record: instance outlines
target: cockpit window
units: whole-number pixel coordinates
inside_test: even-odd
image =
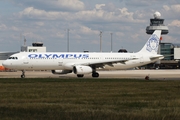
[[[7,59],[18,59],[18,57],[10,57]]]

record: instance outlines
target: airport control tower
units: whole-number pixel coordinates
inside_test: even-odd
[[[161,34],[164,35],[168,34],[169,31],[167,26],[164,25],[164,19],[159,18],[161,17],[161,14],[159,12],[155,12],[154,15],[154,19],[150,19],[150,26],[147,26],[146,28],[146,32],[147,34],[151,34],[155,31],[153,30],[162,30]]]
[[[168,34],[169,31],[167,26],[164,25],[164,19],[161,19],[161,14],[159,12],[155,12],[154,14],[154,18],[152,19],[150,19],[150,26],[147,26],[146,29],[146,33],[151,35],[156,30],[162,30],[161,33],[162,34],[160,35],[164,35]],[[161,45],[162,36],[161,36],[160,41],[159,49],[158,50],[158,54],[162,54]],[[156,66],[159,66],[161,62],[160,61],[160,60],[156,62],[155,65],[156,68],[160,68]]]

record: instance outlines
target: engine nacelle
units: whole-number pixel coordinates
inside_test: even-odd
[[[91,67],[87,66],[74,66],[73,68],[73,72],[76,74],[88,74],[93,72],[91,71],[93,71]]]
[[[55,74],[65,74],[72,73],[72,70],[52,70],[52,73]]]

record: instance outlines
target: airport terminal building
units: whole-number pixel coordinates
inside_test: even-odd
[[[160,54],[164,56],[164,57],[165,58],[160,61],[152,64],[149,64],[145,67],[148,69],[157,69],[155,68],[164,69],[180,69],[180,44],[174,43],[176,44],[172,43],[160,43],[159,49],[159,53],[157,54]]]
[[[166,57],[162,60],[180,60],[180,44],[166,43],[160,43],[160,54],[164,55]]]
[[[159,50],[160,48],[160,53],[158,53],[164,55],[164,60],[163,58],[160,62],[160,68],[162,69],[166,69],[170,68],[173,69],[171,68],[176,69],[180,69],[180,44],[168,43],[160,43],[160,47]]]

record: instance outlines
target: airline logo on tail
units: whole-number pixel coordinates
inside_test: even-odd
[[[156,52],[157,52],[159,43],[159,39],[157,35],[155,34],[154,33],[148,41],[146,45],[147,45],[146,50],[150,52],[154,50]]]

